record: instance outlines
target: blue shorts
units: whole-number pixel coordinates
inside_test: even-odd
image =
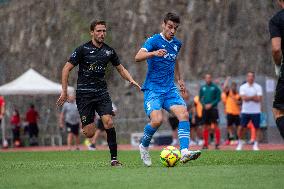
[[[252,121],[253,124],[255,128],[259,128],[260,126],[260,113],[251,114],[243,113],[241,115],[241,126],[243,127],[247,127],[247,126],[250,120],[251,121]]]
[[[151,112],[155,110],[161,110],[162,108],[168,111],[169,112],[170,111],[170,107],[174,105],[182,105],[186,107],[186,104],[180,94],[177,88],[175,87],[170,90],[171,91],[165,92],[158,92],[149,90],[145,90],[144,93],[144,109],[148,117],[149,115],[150,117]]]

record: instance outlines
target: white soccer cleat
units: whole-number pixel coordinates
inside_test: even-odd
[[[240,140],[237,146],[236,151],[241,151],[243,147],[243,142],[241,141]]]
[[[145,147],[141,144],[139,146],[141,158],[142,159],[144,164],[149,167],[150,166],[152,165],[151,158],[149,152],[149,148]]]
[[[201,155],[201,151],[199,150],[195,151],[187,151],[186,153],[182,154],[181,160],[180,158],[181,163],[187,163],[188,161],[195,160]]]
[[[259,151],[260,150],[258,146],[259,145],[254,144],[253,147],[253,151]]]

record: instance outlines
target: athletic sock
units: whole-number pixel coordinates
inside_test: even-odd
[[[182,150],[184,149],[188,149],[189,145],[190,131],[190,125],[189,121],[180,121],[178,127],[178,134],[180,145],[180,149]]]
[[[109,128],[111,129],[106,129],[107,137],[107,142],[109,147],[111,158],[111,160],[117,160],[117,148],[116,133],[115,128]]]
[[[280,116],[282,117],[278,117],[276,120],[276,123],[282,137],[284,140],[284,116]]]
[[[204,142],[204,146],[206,146],[207,148],[208,144],[209,136],[209,132],[207,128],[204,128],[203,135]]]
[[[218,127],[216,127],[215,130],[215,142],[216,140],[215,144],[218,145],[220,144],[221,134],[220,128]]]
[[[144,129],[144,134],[141,141],[142,145],[147,148],[148,147],[149,147],[150,142],[154,134],[157,130],[157,128],[153,128],[150,124],[147,124]]]

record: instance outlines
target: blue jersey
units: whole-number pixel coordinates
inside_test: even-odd
[[[151,37],[147,39],[142,48],[149,52],[155,51],[161,49],[166,49],[167,53],[163,57],[159,57],[155,56],[151,58],[147,59],[148,69],[145,81],[143,85],[142,90],[153,90],[159,92],[168,92],[171,88],[176,87],[174,81],[174,77],[175,65],[177,56],[182,44],[178,39],[174,37],[173,39],[169,41],[161,34],[156,34]]]

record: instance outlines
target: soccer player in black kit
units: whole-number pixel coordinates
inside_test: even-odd
[[[278,0],[278,3],[282,9],[272,17],[269,23],[269,27],[272,49],[272,54],[275,65],[275,70],[278,77],[278,82],[276,87],[275,98],[273,104],[273,112],[276,120],[276,124],[278,128],[283,139],[284,139],[284,62],[283,64],[284,43],[284,0]]]
[[[69,73],[75,66],[79,65],[76,95],[76,101],[82,124],[82,129],[85,136],[89,138],[93,137],[95,133],[95,127],[93,123],[94,121],[95,112],[97,112],[101,118],[107,134],[107,140],[111,156],[111,166],[121,166],[121,163],[117,159],[117,149],[116,132],[113,126],[112,113],[112,102],[107,89],[107,84],[104,77],[108,62],[111,62],[113,66],[115,66],[120,75],[140,90],[142,89],[137,82],[132,77],[129,73],[121,64],[116,52],[104,42],[106,34],[106,25],[105,21],[93,21],[90,26],[90,33],[92,37],[92,40],[76,48],[62,70],[62,91],[56,105],[61,106],[68,98],[67,90]]]

